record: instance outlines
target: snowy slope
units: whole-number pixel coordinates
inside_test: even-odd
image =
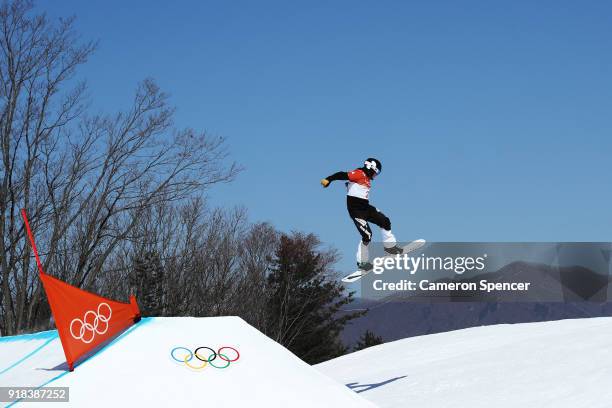
[[[612,408],[612,318],[593,318],[549,322],[479,327],[400,340],[366,349],[315,366],[322,372],[345,384],[349,384],[355,391],[381,407],[508,408],[525,407]]]
[[[374,405],[346,387],[322,374],[258,331],[239,318],[233,317],[214,318],[164,318],[144,319],[97,354],[76,367],[74,372],[67,372],[61,347],[55,331],[0,339],[0,386],[70,386],[70,404],[52,404],[80,407],[137,406],[170,406],[183,407],[194,406],[227,407],[370,407]],[[199,346],[208,346],[215,349],[225,345],[231,345],[240,351],[240,359],[225,369],[206,368],[200,371],[195,371],[172,359],[169,352],[175,347],[184,346],[192,350]],[[227,350],[228,358],[235,358],[231,351]],[[23,406],[37,406],[25,402]]]

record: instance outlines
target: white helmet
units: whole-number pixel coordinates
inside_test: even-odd
[[[364,163],[364,168],[365,168],[367,172],[369,169],[370,174],[367,175],[371,176],[378,175],[382,170],[382,166],[380,161],[374,158],[367,158]]]

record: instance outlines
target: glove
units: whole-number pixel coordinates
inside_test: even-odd
[[[325,178],[320,181],[320,182],[323,187],[326,188],[329,186],[330,182],[328,179]]]

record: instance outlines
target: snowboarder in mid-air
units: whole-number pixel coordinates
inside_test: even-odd
[[[373,266],[369,259],[368,246],[372,237],[372,232],[369,225],[370,222],[380,227],[384,249],[387,254],[392,255],[402,254],[403,249],[397,245],[396,239],[391,230],[391,222],[389,218],[369,203],[369,193],[372,181],[379,175],[382,169],[380,161],[374,158],[367,158],[363,166],[352,171],[346,172],[341,171],[333,174],[321,180],[323,187],[328,187],[332,181],[341,180],[346,180],[347,194],[347,207],[349,215],[356,226],[361,236],[356,256],[358,269],[365,272],[371,270]]]

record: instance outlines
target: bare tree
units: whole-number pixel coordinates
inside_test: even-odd
[[[5,335],[32,327],[44,317],[43,291],[32,264],[29,246],[25,245],[22,223],[18,211],[22,207],[27,209],[44,258],[45,269],[78,286],[91,287],[99,280],[105,265],[122,242],[129,239],[141,216],[160,203],[178,202],[200,194],[214,184],[232,180],[240,169],[234,164],[228,164],[224,139],[197,132],[191,129],[175,130],[172,126],[173,110],[168,104],[168,98],[150,78],[138,85],[130,109],[111,115],[88,115],[84,83],[75,81],[76,69],[87,60],[96,47],[94,42],[82,43],[73,29],[73,19],[50,21],[45,15],[33,15],[32,2],[17,0],[3,3],[0,9],[0,145],[2,152],[0,176],[0,268],[0,330]]]
[[[255,327],[262,329],[266,327],[268,318],[266,314],[267,294],[267,279],[273,268],[275,252],[279,243],[280,233],[268,223],[259,223],[251,226],[243,241],[239,269],[242,273],[242,279],[239,280],[232,297],[237,300],[233,313],[240,316]],[[239,300],[242,299],[249,299],[245,302]]]
[[[273,258],[279,234],[271,225],[265,223],[249,224],[245,210],[240,207],[232,210],[208,209],[202,199],[194,199],[187,203],[174,204],[162,203],[150,209],[141,217],[129,240],[124,240],[107,266],[107,271],[96,290],[114,296],[125,296],[129,291],[140,293],[143,299],[149,297],[147,290],[158,293],[158,283],[163,286],[162,295],[158,297],[155,308],[162,307],[161,315],[185,315],[200,316],[239,315],[257,327],[262,327],[265,320],[266,288],[266,278],[273,264]],[[161,274],[151,273],[144,277],[133,266],[134,261],[138,262],[152,255],[161,260]],[[127,287],[125,282],[138,282],[139,287]],[[163,282],[157,282],[160,274]]]
[[[47,272],[69,283],[118,299],[132,292],[138,293],[146,314],[207,316],[238,315],[310,362],[324,361],[345,351],[338,338],[341,328],[357,314],[338,314],[341,307],[353,299],[330,275],[338,254],[332,250],[320,250],[318,238],[311,234],[281,234],[267,223],[249,224],[244,208],[227,209],[209,208],[205,199],[208,187],[233,180],[240,169],[229,161],[224,139],[190,129],[175,129],[172,122],[174,113],[167,97],[150,78],[138,85],[129,109],[111,114],[92,114],[87,104],[85,83],[76,81],[77,68],[95,51],[95,42],[82,42],[73,29],[73,19],[51,21],[43,15],[35,15],[30,1],[16,0],[0,5],[0,313],[0,335],[48,327],[50,313],[18,212],[21,207],[27,210]]]

